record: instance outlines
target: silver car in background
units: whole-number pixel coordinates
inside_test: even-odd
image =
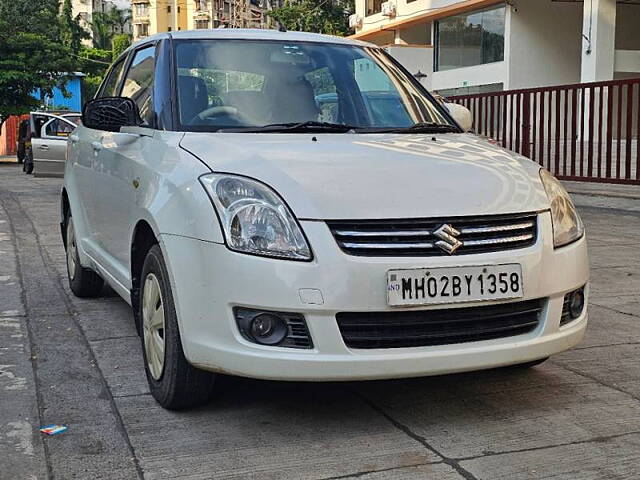
[[[25,156],[24,171],[40,177],[63,177],[65,165],[67,142],[70,135],[81,122],[81,114],[73,112],[58,114],[46,112],[31,112],[30,118],[31,126],[31,152]]]

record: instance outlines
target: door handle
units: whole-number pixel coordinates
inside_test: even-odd
[[[92,141],[92,146],[94,151],[97,152],[101,150],[102,150],[103,147],[101,142],[97,141],[93,142]]]
[[[38,148],[41,150],[49,150],[49,146],[47,145],[40,145]]]
[[[69,138],[71,142],[71,143],[75,143],[79,141],[79,136],[74,134],[72,135],[70,135]]]

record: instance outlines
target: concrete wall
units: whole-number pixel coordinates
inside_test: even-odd
[[[433,49],[430,47],[390,46],[386,48],[387,52],[406,68],[411,74],[415,74],[419,71],[427,75],[427,77],[421,78],[420,81],[426,88],[431,89],[433,65]]]
[[[640,50],[640,5],[622,4],[617,5],[616,34],[616,49],[621,50]]]
[[[481,65],[436,72],[433,73],[430,89],[439,90],[491,84],[506,82],[507,63],[503,62],[497,62]]]
[[[177,0],[176,2],[174,15],[175,19],[175,30],[184,30],[188,29],[188,11],[187,0]]]
[[[555,2],[548,0],[515,0],[515,8],[507,8],[507,19],[505,59],[508,63],[507,76],[504,89],[514,89],[546,86],[579,82],[581,70],[582,21],[583,3]]]
[[[363,28],[356,31],[360,32],[374,30],[386,24],[408,16],[424,12],[428,10],[440,8],[452,5],[460,2],[462,0],[416,0],[412,2],[407,2],[407,0],[395,0],[397,14],[395,18],[386,17],[379,13],[367,16],[366,9],[367,0],[355,0],[355,13],[359,15],[363,18]]]

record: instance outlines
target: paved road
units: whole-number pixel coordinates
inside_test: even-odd
[[[224,378],[209,405],[190,412],[174,413],[160,409],[148,393],[137,339],[128,306],[111,292],[96,300],[80,300],[71,295],[65,279],[64,254],[58,231],[58,195],[60,180],[35,178],[21,174],[16,165],[0,165],[0,479],[109,479],[162,478],[217,479],[446,479],[590,479],[637,478],[640,461],[640,220],[638,200],[619,198],[611,204],[602,199],[581,210],[589,230],[593,271],[590,329],[583,345],[527,372],[490,371],[426,379],[342,384],[293,384]],[[67,423],[69,431],[56,437],[42,437],[36,428],[49,423]]]

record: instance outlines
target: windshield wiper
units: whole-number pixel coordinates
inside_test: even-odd
[[[460,129],[454,125],[429,122],[420,122],[408,127],[373,128],[369,129],[358,129],[359,133],[460,133]]]
[[[344,133],[354,131],[357,127],[345,124],[332,123],[328,122],[310,121],[302,122],[277,123],[260,126],[234,127],[226,128],[222,128],[218,131],[241,133],[268,133],[291,132],[315,132],[338,133]]]

